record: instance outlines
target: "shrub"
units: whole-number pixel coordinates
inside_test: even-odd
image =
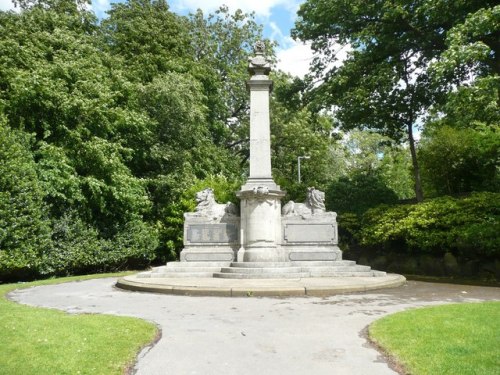
[[[44,262],[47,266],[47,274],[66,275],[113,271],[129,268],[143,267],[150,264],[155,256],[155,250],[158,245],[158,237],[156,231],[140,220],[130,221],[122,227],[116,229],[117,234],[113,237],[108,239],[103,238],[95,228],[87,224],[75,213],[68,213],[55,222],[53,228],[53,241],[54,245],[52,251],[45,257]]]
[[[363,215],[362,228],[359,234],[361,244],[381,246],[386,249],[407,249],[411,251],[419,251],[441,255],[449,251],[470,258],[492,257],[500,255],[500,240],[498,236],[500,232],[500,193],[481,192],[472,194],[469,198],[459,198],[443,197],[430,200],[420,204],[392,206],[381,206],[368,211]]]

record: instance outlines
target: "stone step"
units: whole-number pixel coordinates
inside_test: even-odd
[[[301,261],[279,262],[232,262],[230,266],[240,268],[267,268],[290,267],[294,267],[298,266],[305,267],[309,267],[320,266],[318,267],[331,266],[335,267],[338,266],[348,266],[357,264],[355,261],[347,260],[341,260],[337,261]]]
[[[153,271],[153,273],[172,273],[191,272],[220,272],[222,267],[203,267],[199,266],[195,267],[184,267],[178,266],[180,267],[173,267],[165,268],[164,270],[156,272]]]
[[[385,276],[383,275],[375,274],[374,271],[313,271],[309,272],[310,277],[364,277]],[[377,271],[375,272],[379,272],[381,271]]]
[[[386,272],[373,270],[367,271],[340,271],[325,267],[318,268],[305,272],[299,268],[299,272],[296,267],[291,268],[257,269],[248,269],[242,268],[238,270],[244,272],[235,272],[239,269],[230,268],[226,269],[226,272],[190,272],[184,271],[178,272],[176,271],[172,272],[168,271],[160,272],[142,272],[137,275],[138,278],[211,278],[250,279],[279,279],[288,278],[292,279],[297,278],[320,277],[379,277],[386,276]]]
[[[275,268],[286,267],[288,268],[292,266],[292,262],[233,262],[229,265],[232,267],[239,268]]]
[[[245,267],[223,267],[218,271],[213,272],[232,273],[252,274],[265,273],[285,273],[308,272],[321,273],[344,272],[367,272],[372,270],[369,266],[355,265],[344,266],[334,266],[312,267],[295,267],[291,266],[287,267],[257,267],[253,268]]]
[[[170,268],[185,267],[193,268],[198,267],[229,267],[231,263],[232,262],[213,262],[209,261],[203,262],[196,261],[198,262],[182,262],[176,261],[174,262],[168,262],[166,266],[169,270]]]
[[[192,271],[194,272],[174,272],[152,273],[151,272],[149,276],[143,276],[137,275],[137,277],[161,278],[212,278],[214,274],[214,272],[196,272]]]
[[[327,266],[344,266],[355,265],[356,263],[355,261],[349,260],[338,260],[336,261],[291,261],[292,266],[320,266],[318,267]]]
[[[159,267],[154,267],[150,272],[156,273],[158,272],[162,272],[166,270],[167,268],[167,266],[161,266]]]
[[[250,274],[236,273],[225,273],[219,272],[221,273],[214,273],[213,276],[214,278],[237,279],[281,279],[285,278],[288,279],[303,278],[310,277],[308,273],[297,272],[291,273],[260,273],[256,274],[248,273]]]
[[[346,266],[341,265],[337,266],[324,266],[318,267],[320,266],[308,267],[301,267],[301,271],[304,272],[324,272],[322,271],[329,272],[362,272],[371,271],[371,267],[370,266],[358,265],[348,265]]]
[[[230,273],[253,274],[276,273],[298,273],[302,272],[302,267],[270,267],[260,268],[254,267],[256,268],[236,267],[224,267],[219,271],[222,273]]]

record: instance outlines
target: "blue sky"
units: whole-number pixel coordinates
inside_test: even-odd
[[[213,12],[222,5],[227,5],[232,12],[238,9],[248,12],[255,12],[256,16],[256,21],[264,26],[264,36],[278,42],[279,46],[277,52],[277,56],[279,60],[278,67],[287,72],[294,75],[302,76],[307,72],[309,64],[312,58],[312,54],[310,48],[306,45],[293,41],[290,37],[290,31],[294,24],[296,17],[296,13],[299,7],[306,0],[167,0],[171,10],[183,16],[200,8],[207,14]],[[105,11],[109,9],[111,2],[122,2],[119,0],[92,0],[92,7],[97,16],[101,18],[106,16]],[[0,10],[13,9],[12,0],[0,0]]]

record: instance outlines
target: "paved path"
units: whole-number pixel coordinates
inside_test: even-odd
[[[161,327],[162,339],[152,347],[143,350],[133,371],[139,375],[230,374],[244,375],[251,374],[268,375],[323,374],[348,375],[367,374],[372,375],[395,374],[376,350],[368,344],[364,332],[367,325],[385,315],[413,307],[456,302],[473,302],[500,298],[500,288],[491,288],[457,285],[425,283],[412,281],[401,287],[370,292],[339,295],[324,298],[314,297],[287,298],[243,297],[189,297],[124,291],[114,287],[116,279],[97,279],[86,281],[38,287],[16,291],[10,294],[10,298],[21,303],[60,309],[73,313],[89,312],[133,316],[153,321]]]

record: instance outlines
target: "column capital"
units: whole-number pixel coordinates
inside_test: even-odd
[[[272,91],[273,87],[273,81],[269,79],[268,78],[267,76],[263,76],[263,78],[257,78],[257,76],[253,76],[251,79],[246,81],[246,86],[248,90],[259,91]]]

